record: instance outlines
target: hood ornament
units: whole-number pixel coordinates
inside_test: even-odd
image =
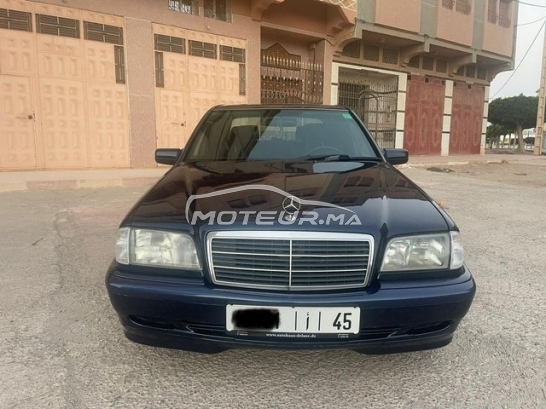
[[[284,199],[284,200],[282,204],[285,214],[285,218],[287,221],[291,221],[295,219],[301,208],[301,203],[299,199],[297,197],[293,196],[289,196]]]

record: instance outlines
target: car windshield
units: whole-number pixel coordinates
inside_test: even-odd
[[[247,110],[216,110],[206,117],[200,128],[188,147],[185,162],[222,161],[340,161],[360,159],[379,160],[379,156],[364,131],[351,114],[345,110],[307,109],[251,109]]]

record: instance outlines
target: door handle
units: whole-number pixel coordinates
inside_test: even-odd
[[[24,119],[33,120],[35,118],[35,114],[33,113],[26,116],[18,116],[15,118],[20,119]]]

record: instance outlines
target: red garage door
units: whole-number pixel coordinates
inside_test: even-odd
[[[480,154],[480,149],[482,129],[485,91],[484,87],[478,86],[471,86],[465,83],[454,83],[453,103],[450,134],[450,141],[449,154]]]
[[[445,86],[442,80],[412,75],[408,77],[408,85],[407,90],[404,141],[404,148],[408,150],[410,154],[417,155],[441,155],[441,143],[445,90]]]

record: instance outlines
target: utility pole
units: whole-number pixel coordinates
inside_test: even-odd
[[[542,60],[542,66],[540,86],[538,100],[537,125],[536,124],[535,140],[534,155],[541,155],[542,151],[544,128],[545,119],[544,116],[546,106],[545,101],[546,103],[546,25],[544,31],[544,44]]]

